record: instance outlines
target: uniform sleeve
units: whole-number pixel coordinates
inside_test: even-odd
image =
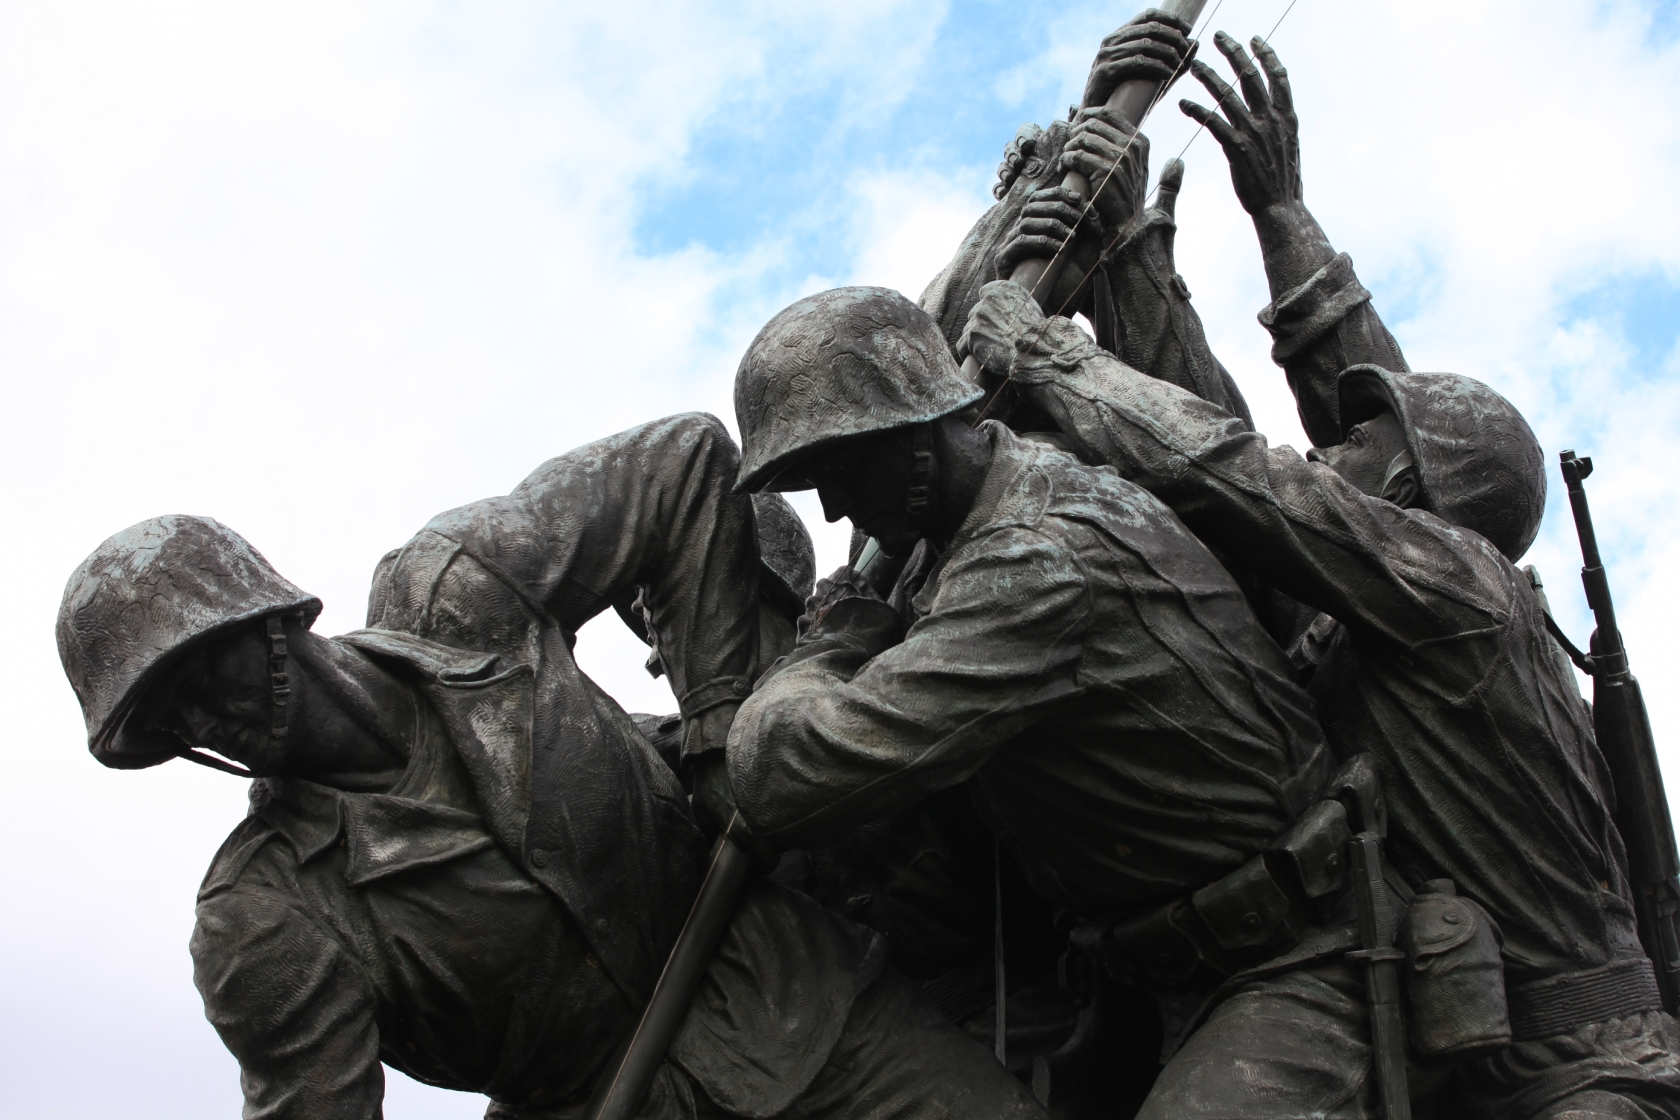
[[[795,847],[817,847],[831,842],[860,822],[885,816],[939,789],[961,782],[986,762],[996,748],[1039,718],[1044,706],[1077,692],[1077,669],[1090,616],[1085,576],[1071,552],[1028,528],[1002,529],[959,547],[937,579],[929,611],[898,644],[858,666],[853,651],[839,648],[792,663],[765,681],[741,709],[729,737],[730,781],[743,817],[754,831]]]
[[[613,602],[642,589],[663,662],[687,719],[720,701],[740,702],[755,667],[759,559],[751,497],[733,492],[740,454],[720,420],[705,414],[684,414],[640,426],[551,460],[521,484],[512,495],[533,509],[546,545],[536,583],[544,605],[571,632]]]
[[[1151,208],[1138,216],[1102,268],[1106,284],[1099,286],[1093,318],[1099,344],[1135,369],[1178,386],[1216,404],[1253,427],[1248,405],[1232,378],[1212,352],[1201,321],[1191,302],[1189,287],[1175,269],[1176,220],[1160,208]],[[1103,288],[1115,319],[1111,325],[1102,322]],[[1112,334],[1112,343],[1103,336]]]
[[[1400,656],[1427,656],[1429,643],[1449,637],[1473,649],[1479,632],[1491,657],[1498,637],[1494,632],[1509,616],[1508,586],[1487,542],[1422,511],[1409,511],[1362,493],[1328,469],[1285,447],[1275,449],[1229,414],[1181,389],[1136,372],[1095,347],[1072,325],[1054,321],[1015,369],[1022,391],[1054,417],[1081,455],[1109,463],[1165,501],[1199,537],[1238,557],[1269,584],[1368,635],[1386,639]]]
[[[191,945],[195,980],[205,1004],[206,1015],[240,1065],[246,1120],[375,1120],[382,1115],[383,1080],[373,995],[359,968],[338,943],[282,897],[266,891],[235,887],[201,901]]]
[[[474,503],[435,518],[403,555],[432,537],[449,543],[440,564],[464,557],[470,562],[434,576],[424,568],[417,591],[385,595],[408,611],[389,626],[407,628],[401,619],[412,616],[419,632],[477,649],[499,650],[518,643],[529,613],[551,620],[569,635],[610,606],[628,606],[640,590],[654,629],[660,656],[686,720],[726,703],[738,704],[750,687],[757,655],[759,557],[752,499],[733,492],[740,452],[719,420],[693,412],[669,417],[575,449],[542,465],[507,496]]]
[[[1296,399],[1303,427],[1315,446],[1324,447],[1342,443],[1337,385],[1341,373],[1352,366],[1367,363],[1396,372],[1408,370],[1402,351],[1372,306],[1370,293],[1359,283],[1348,255],[1342,252],[1302,283],[1281,295],[1258,315],[1261,323],[1273,336],[1272,358],[1283,368]]]

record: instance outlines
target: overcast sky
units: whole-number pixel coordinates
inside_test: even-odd
[[[68,572],[109,533],[161,512],[210,514],[242,532],[290,579],[325,599],[322,633],[359,626],[373,563],[440,510],[509,489],[546,457],[646,419],[697,408],[734,422],[729,389],[739,353],[765,318],[794,298],[839,283],[875,283],[918,294],[984,207],[1002,147],[1022,121],[1050,122],[1074,100],[1099,37],[1132,13],[1109,4],[864,0],[798,4],[120,3],[0,1],[0,458],[12,544],[0,560],[10,598],[0,680],[9,729],[0,810],[0,1113],[22,1118],[232,1117],[240,1107],[236,1067],[203,1019],[186,951],[197,879],[245,807],[242,782],[179,763],[139,773],[106,772],[93,763],[52,643],[52,623]],[[1573,445],[1599,463],[1590,484],[1635,667],[1645,681],[1670,775],[1680,775],[1679,528],[1670,496],[1680,424],[1680,216],[1672,201],[1680,163],[1676,0],[1299,1],[1273,40],[1294,76],[1303,125],[1308,204],[1355,263],[1416,369],[1452,369],[1487,379],[1525,409],[1548,453]],[[1215,143],[1194,143],[1180,213],[1179,261],[1217,348],[1275,441],[1306,446],[1254,315],[1267,298],[1257,253]],[[631,710],[672,710],[670,692],[641,673],[641,649],[609,615],[584,630],[582,664]],[[1567,627],[1585,639],[1573,538],[1554,475],[1549,520],[1533,552]],[[478,1117],[484,1101],[390,1077],[390,1117]],[[1224,0],[1214,22],[1243,38],[1272,28],[1288,0]],[[1157,168],[1193,131],[1170,106],[1149,125]],[[826,569],[842,560],[844,534],[804,503]]]

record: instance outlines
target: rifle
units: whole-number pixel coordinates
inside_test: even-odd
[[[1639,683],[1630,672],[1582,481],[1592,473],[1592,459],[1561,451],[1561,466],[1583,554],[1582,582],[1597,625],[1585,655],[1568,642],[1548,616],[1549,627],[1577,665],[1594,677],[1593,717],[1596,740],[1610,771],[1616,797],[1615,822],[1627,851],[1641,942],[1654,967],[1665,1010],[1680,1014],[1680,858],[1650,723]]]
[[[1373,756],[1361,753],[1348,760],[1330,780],[1324,796],[1340,801],[1347,812],[1349,827],[1358,829],[1347,848],[1357,909],[1361,948],[1347,954],[1348,959],[1364,963],[1372,1045],[1371,1058],[1377,1099],[1384,1120],[1411,1120],[1405,1029],[1401,1013],[1399,968],[1406,954],[1395,945],[1399,921],[1411,898],[1398,899],[1385,873],[1385,845],[1388,816]]]

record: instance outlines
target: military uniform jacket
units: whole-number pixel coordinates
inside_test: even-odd
[[[737,465],[733,446],[712,418],[679,416],[551,460],[512,494],[442,515],[380,566],[369,611],[377,626],[338,640],[414,683],[416,701],[408,771],[392,791],[359,794],[293,779],[267,783],[251,817],[231,835],[203,884],[193,951],[208,1014],[242,1064],[249,1117],[378,1116],[381,1059],[435,1084],[482,1092],[533,1115],[577,1101],[643,1007],[699,887],[707,848],[677,781],[625,714],[571,660],[570,635],[581,622],[644,580],[678,682],[750,665],[755,590],[750,504],[729,494]],[[786,1107],[824,1064],[854,997],[882,967],[877,939],[797,896],[763,887],[742,907],[671,1055],[718,1103],[745,1116],[768,1116]],[[711,587],[673,587],[693,577],[667,551],[710,565]],[[741,571],[722,561],[743,548],[749,581],[743,589],[719,581]]]
[[[987,422],[993,457],[975,506],[913,600],[915,620],[901,640],[884,648],[849,632],[808,641],[743,704],[729,736],[731,778],[743,816],[755,830],[799,846],[817,845],[967,778],[978,808],[1044,896],[1083,913],[1119,912],[1181,896],[1238,867],[1278,835],[1319,791],[1329,769],[1320,731],[1281,651],[1256,622],[1232,578],[1164,505],[1118,476]]]
[[[1189,527],[1287,594],[1323,612],[1307,636],[1312,695],[1329,741],[1341,755],[1369,751],[1378,759],[1390,812],[1390,854],[1414,884],[1443,876],[1488,908],[1503,932],[1507,970],[1515,983],[1640,955],[1621,847],[1606,805],[1607,774],[1593,737],[1589,712],[1551,645],[1531,582],[1483,537],[1422,511],[1371,498],[1286,446],[1274,449],[1229,413],[1112,359],[1066,320],[1054,319],[1014,369],[1024,393],[1053,416],[1083,457],[1112,464],[1172,505]],[[1399,356],[1343,257],[1262,316],[1277,332],[1286,318],[1308,338],[1279,339],[1279,360],[1294,360],[1320,339],[1314,367],[1290,370],[1309,429],[1328,441],[1336,426],[1331,368],[1346,359],[1371,360],[1378,339]]]

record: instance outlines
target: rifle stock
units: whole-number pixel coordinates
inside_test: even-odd
[[[1591,459],[1562,451],[1561,465],[1583,554],[1582,580],[1597,627],[1590,643],[1589,667],[1594,681],[1593,717],[1596,741],[1610,771],[1616,797],[1615,822],[1627,852],[1641,942],[1655,969],[1665,1009],[1674,1015],[1680,1006],[1680,857],[1649,718],[1638,681],[1630,671],[1582,481],[1593,471]]]

